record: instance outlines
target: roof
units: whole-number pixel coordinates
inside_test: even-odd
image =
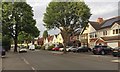
[[[108,19],[104,21],[100,24],[97,22],[89,21],[89,22],[95,30],[104,29],[102,28],[110,27],[115,23],[116,23],[120,24],[120,16],[116,16],[118,17],[115,17]]]
[[[90,21],[89,23],[90,23],[95,30],[101,29],[100,28],[100,24],[97,22]]]
[[[48,36],[48,41],[52,41],[54,36]]]
[[[113,23],[118,22],[120,21],[120,16],[116,16],[118,17],[111,18],[107,20],[106,20],[101,24],[101,28],[108,27],[113,25]]]

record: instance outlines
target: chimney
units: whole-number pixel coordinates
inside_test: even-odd
[[[98,23],[100,24],[104,21],[102,17],[101,19],[100,16],[97,20]]]

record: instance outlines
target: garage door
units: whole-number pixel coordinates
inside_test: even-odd
[[[110,42],[112,43],[107,43],[107,45],[113,48],[118,47],[118,42]]]

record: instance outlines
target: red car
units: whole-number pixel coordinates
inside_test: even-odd
[[[59,51],[60,48],[58,47],[56,47],[51,49],[54,51]]]

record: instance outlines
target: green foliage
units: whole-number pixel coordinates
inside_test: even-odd
[[[48,37],[48,33],[46,29],[43,34],[43,38],[47,38]]]
[[[2,33],[0,33],[0,42],[2,39]]]
[[[83,2],[50,2],[50,3],[47,8],[46,11],[45,15],[44,13],[44,18],[43,20],[45,24],[43,25],[45,25],[47,29],[57,28],[61,30],[61,32],[68,33],[66,34],[73,33],[74,33],[78,31],[79,30],[81,30],[81,28],[84,28],[88,22],[89,19],[91,15],[89,7]],[[59,28],[61,27],[64,29]]]
[[[50,46],[49,45],[48,50],[53,50],[51,49],[55,47],[54,44]]]
[[[11,40],[9,36],[6,36],[2,37],[2,46],[6,51],[10,50],[11,46]]]
[[[32,7],[25,2],[14,2],[14,4],[13,4],[10,2],[2,2],[2,25],[3,23],[2,28],[3,33],[2,31],[3,36],[8,35],[13,38],[15,44],[15,48],[17,51],[17,45],[18,37],[20,33],[21,32],[23,31],[28,34],[34,38],[38,36],[39,36],[39,31],[37,27],[35,26],[36,22],[37,21],[33,19],[33,12]],[[21,40],[22,34],[19,38],[20,42],[22,40],[22,38]]]
[[[45,50],[45,46],[44,45],[40,48],[43,50]]]
[[[35,49],[41,49],[41,46],[35,44]]]

